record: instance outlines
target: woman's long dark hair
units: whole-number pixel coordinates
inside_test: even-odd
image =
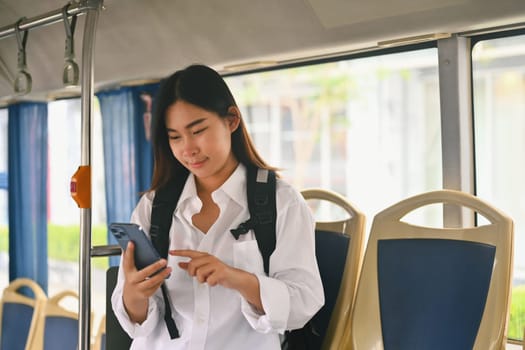
[[[154,156],[154,170],[150,190],[155,190],[165,185],[172,179],[179,176],[187,176],[188,170],[174,157],[170,148],[165,119],[167,109],[177,101],[185,101],[211,112],[217,113],[221,118],[227,118],[229,108],[233,106],[237,107],[234,97],[222,77],[215,70],[203,65],[192,65],[176,72],[161,82],[155,101],[152,129]],[[233,153],[237,160],[247,166],[252,165],[262,168],[276,170],[267,164],[260,156],[256,150],[241,116],[239,126],[231,135],[231,145]]]

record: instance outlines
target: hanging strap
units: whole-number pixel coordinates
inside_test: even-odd
[[[74,35],[76,24],[77,19],[77,15],[72,16],[71,22],[69,22],[68,17],[68,9],[71,3],[67,3],[62,9],[62,15],[66,34],[65,49],[65,60],[63,72],[63,83],[67,86],[71,86],[78,85],[79,79],[79,69],[78,65],[75,61],[74,48]]]
[[[27,40],[28,34],[28,30],[23,30],[23,36],[21,36],[20,31],[20,25],[23,20],[25,20],[25,17],[22,17],[16,22],[15,27],[15,31],[18,47],[18,56],[17,65],[18,71],[14,83],[14,91],[18,94],[26,94],[30,92],[32,88],[32,78],[27,70],[26,49]]]

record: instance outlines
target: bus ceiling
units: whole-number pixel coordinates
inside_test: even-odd
[[[326,0],[206,1],[202,0],[182,1],[154,0],[105,0],[98,22],[95,46],[94,81],[96,89],[135,81],[156,80],[183,66],[196,62],[208,64],[223,72],[240,71],[320,57],[372,49],[385,45],[403,45],[415,39],[434,40],[444,35],[525,23],[525,6],[523,0],[494,1],[490,0],[384,0],[356,1]],[[52,25],[29,29],[23,46],[23,35],[15,35],[14,26],[18,21],[24,27],[24,18],[34,18],[53,10],[62,8],[69,3],[63,0],[0,0],[0,102],[20,97],[21,93],[16,91],[16,79],[24,78],[17,88],[23,89],[28,77],[24,73],[30,74],[31,92],[22,98],[48,100],[63,96],[79,95],[80,89],[65,85],[64,63],[67,58],[67,32],[62,25]],[[73,52],[81,52],[85,16],[79,16],[77,30],[72,33],[76,40],[71,43]],[[69,1],[71,7],[89,5],[90,0]],[[70,56],[75,64],[81,65],[82,57]]]

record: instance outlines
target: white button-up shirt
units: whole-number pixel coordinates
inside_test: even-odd
[[[277,215],[276,230],[276,248],[271,256],[269,276],[264,273],[263,264],[253,230],[235,240],[230,231],[249,218],[246,190],[246,168],[240,164],[227,181],[211,195],[221,211],[216,221],[205,234],[192,225],[192,216],[199,212],[202,204],[196,193],[195,178],[190,174],[175,210],[170,231],[170,249],[189,249],[206,252],[215,256],[227,264],[255,274],[259,281],[261,298],[265,313],[260,314],[235,290],[218,285],[213,287],[200,283],[177,265],[178,261],[188,261],[185,257],[168,256],[168,265],[172,267],[172,272],[166,282],[171,300],[172,312],[181,336],[171,341],[164,320],[164,303],[160,289],[150,298],[147,319],[140,325],[129,320],[122,301],[123,275],[121,268],[118,281],[112,296],[112,305],[117,318],[125,331],[133,338],[131,349],[154,349],[229,350],[241,349],[262,350],[280,349],[279,335],[288,329],[300,328],[317,312],[324,303],[323,289],[315,256],[314,219],[301,194],[284,181],[277,179],[276,198]],[[131,221],[141,226],[145,232],[149,232],[153,193],[146,193],[140,200],[132,215]]]

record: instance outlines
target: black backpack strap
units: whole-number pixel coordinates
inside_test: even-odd
[[[165,283],[161,284],[161,289],[165,305],[164,322],[165,320],[166,326],[167,328],[171,339],[175,339],[180,337],[180,335],[178,329],[172,316],[168,293],[167,288]]]
[[[169,231],[172,223],[173,213],[175,209],[185,184],[187,177],[174,178],[164,186],[158,189],[153,200],[151,216],[150,236],[153,244],[162,258],[167,258],[169,246]]]
[[[169,232],[172,222],[173,214],[185,184],[187,177],[180,177],[171,181],[165,186],[156,191],[152,206],[151,219],[150,235],[152,243],[162,257],[167,259],[169,246]],[[170,335],[171,339],[179,338],[180,336],[177,328],[172,316],[170,303],[167,290],[165,283],[162,283],[161,289],[165,305],[164,319]]]
[[[267,169],[261,169],[254,166],[247,166],[247,196],[250,219],[231,231],[235,238],[238,239],[239,235],[248,232],[249,229],[254,229],[255,235],[259,249],[263,258],[263,263],[266,274],[269,274],[269,264],[270,256],[275,249],[276,243],[276,227],[275,229],[277,215],[276,210],[276,177],[275,172]]]

